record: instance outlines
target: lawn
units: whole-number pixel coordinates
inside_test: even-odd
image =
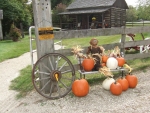
[[[25,53],[30,51],[29,41],[29,37],[28,36],[24,36],[26,37],[21,39],[21,40],[17,42],[13,42],[12,40],[8,40],[0,41],[0,62],[5,61],[3,60],[14,58],[19,56]],[[34,46],[35,48],[35,43]]]

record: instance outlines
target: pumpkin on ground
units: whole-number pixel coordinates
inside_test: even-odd
[[[128,79],[126,79],[122,77],[118,79],[117,82],[121,84],[123,92],[124,91],[125,91],[129,88],[129,84],[127,80]]]
[[[117,96],[121,94],[122,92],[122,87],[120,83],[119,82],[115,82],[111,84],[110,89],[110,90],[113,95],[117,95]]]
[[[82,65],[84,70],[87,71],[91,71],[94,67],[94,60],[91,58],[87,58],[83,60]]]
[[[82,97],[87,95],[89,91],[89,86],[88,82],[84,79],[79,79],[81,80],[75,80],[72,85],[72,91],[75,96]]]
[[[127,79],[127,80],[129,84],[129,88],[135,88],[137,86],[138,80],[136,76],[134,75],[128,74],[128,76],[127,74],[125,78]]]
[[[105,63],[107,62],[108,58],[108,56],[104,55],[102,57],[102,62]]]
[[[102,83],[102,87],[106,90],[110,90],[110,85],[116,81],[112,78],[109,77],[105,79]]]
[[[122,57],[117,57],[118,65],[120,67],[122,67],[125,63],[125,59]]]
[[[117,62],[116,58],[112,57],[109,57],[106,63],[106,66],[110,69],[116,69],[118,66],[118,60]]]

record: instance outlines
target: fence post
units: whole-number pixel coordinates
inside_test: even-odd
[[[125,31],[126,27],[124,25],[123,29],[124,29],[121,36],[121,51],[120,51],[122,56],[122,54],[125,55],[125,49],[124,45],[125,45],[126,36]]]
[[[39,35],[40,30],[43,30],[44,33],[46,33],[45,30],[45,29],[49,29],[47,28],[52,27],[52,23],[51,8],[51,0],[32,0],[33,10],[34,17],[35,31],[36,38],[37,52],[37,57],[38,59],[46,54],[51,53],[55,52],[54,51],[54,43],[53,39],[50,38],[52,37],[44,37],[45,35],[47,36],[47,34],[42,35],[44,36]],[[45,69],[44,68],[41,64],[40,66],[40,71],[45,72],[49,71]],[[41,81],[40,85],[41,87],[44,86],[47,82],[48,81],[44,80],[42,81]],[[49,90],[50,86],[51,85],[47,85],[44,90],[47,92]],[[45,62],[41,62],[48,67],[48,66],[47,62],[49,61],[43,61]],[[40,76],[41,74],[41,78],[43,77],[41,73]]]

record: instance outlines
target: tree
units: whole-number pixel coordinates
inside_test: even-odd
[[[129,6],[129,8],[126,13],[126,21],[130,22],[138,20],[137,19],[137,12],[135,7],[131,6]]]
[[[137,10],[137,14],[139,19],[150,20],[150,0],[139,0],[139,5]]]
[[[3,18],[2,23],[4,35],[8,34],[8,33],[10,29],[11,24],[14,22],[15,26],[19,27],[21,22],[22,23],[23,23],[24,26],[29,26],[31,24],[32,20],[32,16],[30,12],[26,6],[25,5],[23,1],[23,0],[22,1],[18,0],[0,0],[0,9],[4,10],[3,11]]]
[[[57,5],[61,3],[67,5],[68,5],[74,0],[51,0],[52,8],[52,9],[56,7]]]

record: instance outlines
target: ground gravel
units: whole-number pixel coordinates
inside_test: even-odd
[[[15,98],[16,92],[8,89],[9,83],[10,85],[10,80],[18,76],[19,72],[20,69],[25,67],[25,66],[30,64],[30,59],[29,53],[27,53],[17,58],[5,61],[1,63],[0,64],[0,78],[1,76],[0,83],[1,81],[0,90],[1,88],[0,97],[0,113],[112,113],[110,112],[117,113],[150,113],[150,92],[149,94],[150,88],[150,67],[146,69],[139,71],[134,72],[133,74],[135,74],[138,78],[138,84],[136,88],[132,89],[128,89],[128,90],[123,92],[120,96],[116,96],[112,95],[110,91],[107,91],[102,88],[101,81],[98,85],[90,86],[90,91],[88,95],[82,98],[76,97],[71,93],[64,97],[56,100],[49,100],[45,98],[40,95],[35,91],[30,92],[25,98],[17,100]],[[29,59],[29,61],[23,60],[26,59],[24,58]],[[16,68],[13,68],[13,64]],[[17,63],[19,66],[17,68]]]

